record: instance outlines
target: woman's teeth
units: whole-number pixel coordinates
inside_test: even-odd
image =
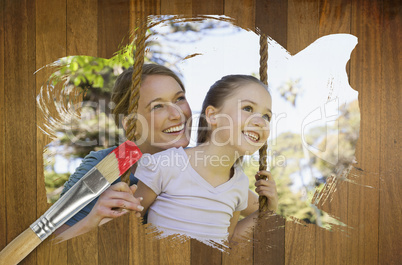
[[[168,133],[178,132],[184,129],[184,124],[181,124],[181,125],[173,127],[171,127],[163,131],[163,132]]]
[[[255,141],[258,141],[259,139],[260,138],[258,134],[253,132],[244,132],[242,133],[251,139]]]

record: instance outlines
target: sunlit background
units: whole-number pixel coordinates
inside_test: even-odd
[[[346,70],[346,64],[357,41],[355,37],[345,34],[337,34],[321,38],[302,51],[293,56],[273,40],[269,39],[268,81],[273,100],[273,119],[271,123],[271,135],[269,139],[269,167],[277,184],[279,196],[279,214],[288,217],[292,216],[309,223],[314,223],[329,228],[331,224],[341,224],[337,220],[317,208],[310,202],[315,191],[321,189],[329,176],[341,174],[354,159],[355,147],[359,134],[360,116],[357,99],[357,93],[349,85]],[[51,115],[46,112],[48,101],[40,102],[46,121],[41,128],[55,138],[44,153],[46,186],[49,203],[58,199],[63,184],[74,171],[84,156],[93,150],[99,150],[118,144],[118,134],[123,134],[122,130],[115,127],[109,108],[110,94],[115,79],[125,68],[132,64],[132,46],[125,46],[111,59],[106,59],[83,56],[73,56],[60,59],[57,63],[60,67],[55,74],[66,78],[67,85],[63,87],[65,101],[50,97],[60,115]],[[253,32],[244,30],[224,21],[211,19],[196,23],[192,22],[165,23],[149,30],[152,34],[149,43],[146,61],[165,65],[177,72],[185,84],[187,98],[195,116],[200,112],[202,101],[209,87],[224,75],[233,74],[250,74],[259,77],[259,36]],[[253,162],[259,158],[254,155],[247,158],[243,166],[250,180],[250,189],[254,190],[254,176],[259,167]],[[70,115],[73,101],[70,91],[77,91],[84,100],[84,104],[78,108],[80,115]],[[55,77],[47,90],[55,90]],[[196,128],[193,128],[192,140],[196,139]]]

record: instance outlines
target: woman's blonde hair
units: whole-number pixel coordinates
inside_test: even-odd
[[[121,127],[121,122],[123,118],[127,116],[130,104],[130,97],[131,91],[130,91],[132,84],[133,67],[130,67],[122,72],[116,80],[115,84],[112,91],[111,99],[115,106],[112,113],[113,113],[116,125]],[[142,81],[148,76],[155,75],[169,76],[175,79],[182,89],[185,92],[185,87],[180,79],[173,71],[166,67],[161,65],[155,64],[144,64],[142,68]]]

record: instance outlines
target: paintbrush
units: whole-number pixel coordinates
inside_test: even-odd
[[[82,177],[68,192],[55,203],[37,220],[33,224],[10,243],[0,252],[0,264],[8,265],[17,264],[23,259],[44,240],[74,215],[109,187],[116,179],[127,171],[142,155],[138,147],[131,141],[126,141],[115,149],[99,163]]]

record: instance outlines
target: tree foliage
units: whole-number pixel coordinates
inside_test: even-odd
[[[55,94],[56,87],[61,87],[62,92],[62,98],[50,95],[50,100],[58,113],[52,114],[45,105],[42,109],[45,115],[47,129],[42,129],[47,133],[53,136],[54,140],[49,147],[52,151],[44,153],[44,160],[48,161],[57,155],[61,155],[67,160],[71,160],[85,157],[89,152],[107,148],[116,145],[124,140],[124,132],[114,124],[114,120],[111,114],[112,105],[110,104],[111,92],[116,79],[123,71],[134,64],[134,57],[135,47],[132,43],[121,47],[110,59],[87,56],[70,56],[61,58],[50,66],[56,69],[48,81],[49,90],[44,92],[44,95]],[[177,48],[177,44],[181,42],[193,42],[199,40],[202,36],[212,33],[211,29],[228,28],[230,23],[217,20],[208,20],[191,23],[180,21],[167,20],[161,27],[148,29],[148,33],[152,37],[148,39],[144,62],[149,63],[155,63],[169,67],[180,77],[181,75],[176,65],[184,59],[183,54]],[[57,191],[58,186],[62,185],[70,173],[55,173],[54,165],[45,169],[45,183],[49,192]],[[59,194],[55,194],[50,196],[52,202]]]
[[[51,161],[45,169],[45,180],[49,201],[55,201],[60,191],[60,187],[68,178],[70,172],[56,173],[53,159],[55,155],[61,155],[69,160],[85,157],[90,151],[103,149],[117,144],[124,139],[124,132],[114,124],[114,120],[111,116],[110,93],[117,76],[125,69],[133,65],[133,45],[125,45],[109,59],[86,56],[71,56],[62,58],[57,62],[58,68],[51,79],[55,82],[67,81],[62,88],[68,91],[78,91],[84,103],[76,111],[80,115],[73,115],[59,123],[53,125],[53,129],[58,138],[51,143],[52,152],[45,152],[44,156],[45,161]],[[354,150],[359,134],[359,125],[360,119],[357,101],[349,104],[343,109],[340,117],[330,129],[327,137],[319,137],[328,133],[327,127],[317,127],[309,131],[306,137],[308,142],[313,142],[315,145],[333,151],[327,153],[327,159],[319,159],[311,154],[307,160],[302,146],[299,134],[288,132],[280,134],[276,139],[271,139],[269,145],[270,169],[276,182],[279,196],[279,208],[278,213],[285,217],[293,216],[308,223],[315,223],[324,225],[335,221],[326,214],[310,204],[312,194],[323,186],[327,177],[345,168],[352,162],[354,155]],[[175,65],[183,59],[183,55],[179,53],[173,44],[182,41],[188,42],[198,40],[211,29],[227,27],[226,23],[178,23],[172,22],[164,26],[165,30],[158,34],[158,38],[151,38],[148,44],[150,48],[146,54],[145,62],[155,62],[173,69],[180,75]],[[278,90],[282,97],[288,101],[294,106],[299,90],[298,80],[291,80]],[[250,189],[254,190],[254,176],[259,167],[255,156],[245,160],[244,169],[250,180]],[[338,156],[336,165],[329,164],[325,161],[333,161],[334,156]],[[174,34],[182,34],[187,33],[186,38],[177,38]],[[312,179],[305,177],[309,174],[314,175]],[[339,153],[334,152],[338,146]],[[299,189],[295,190],[296,185]]]
[[[318,145],[327,150],[327,156],[322,159],[310,154],[310,160],[303,163],[300,162],[305,159],[301,142],[301,135],[289,132],[283,133],[269,142],[270,166],[270,170],[276,182],[279,199],[279,206],[278,213],[286,217],[292,216],[307,223],[315,223],[329,228],[334,224],[341,225],[343,224],[311,204],[312,197],[316,190],[321,190],[325,184],[328,177],[332,175],[338,175],[353,162],[356,143],[359,135],[360,115],[357,100],[348,104],[341,110],[341,114],[334,124],[330,126],[330,131],[325,127],[316,127],[309,131],[306,136],[307,140],[318,139]],[[250,189],[254,189],[254,176],[258,169],[258,158],[252,157],[244,163],[245,172],[249,176],[250,184]],[[336,165],[326,162],[326,159],[332,159],[336,156],[338,161]],[[313,179],[306,178],[305,166],[313,175]],[[297,190],[291,189],[295,182],[299,183]],[[318,137],[318,136],[326,135],[326,137]]]

